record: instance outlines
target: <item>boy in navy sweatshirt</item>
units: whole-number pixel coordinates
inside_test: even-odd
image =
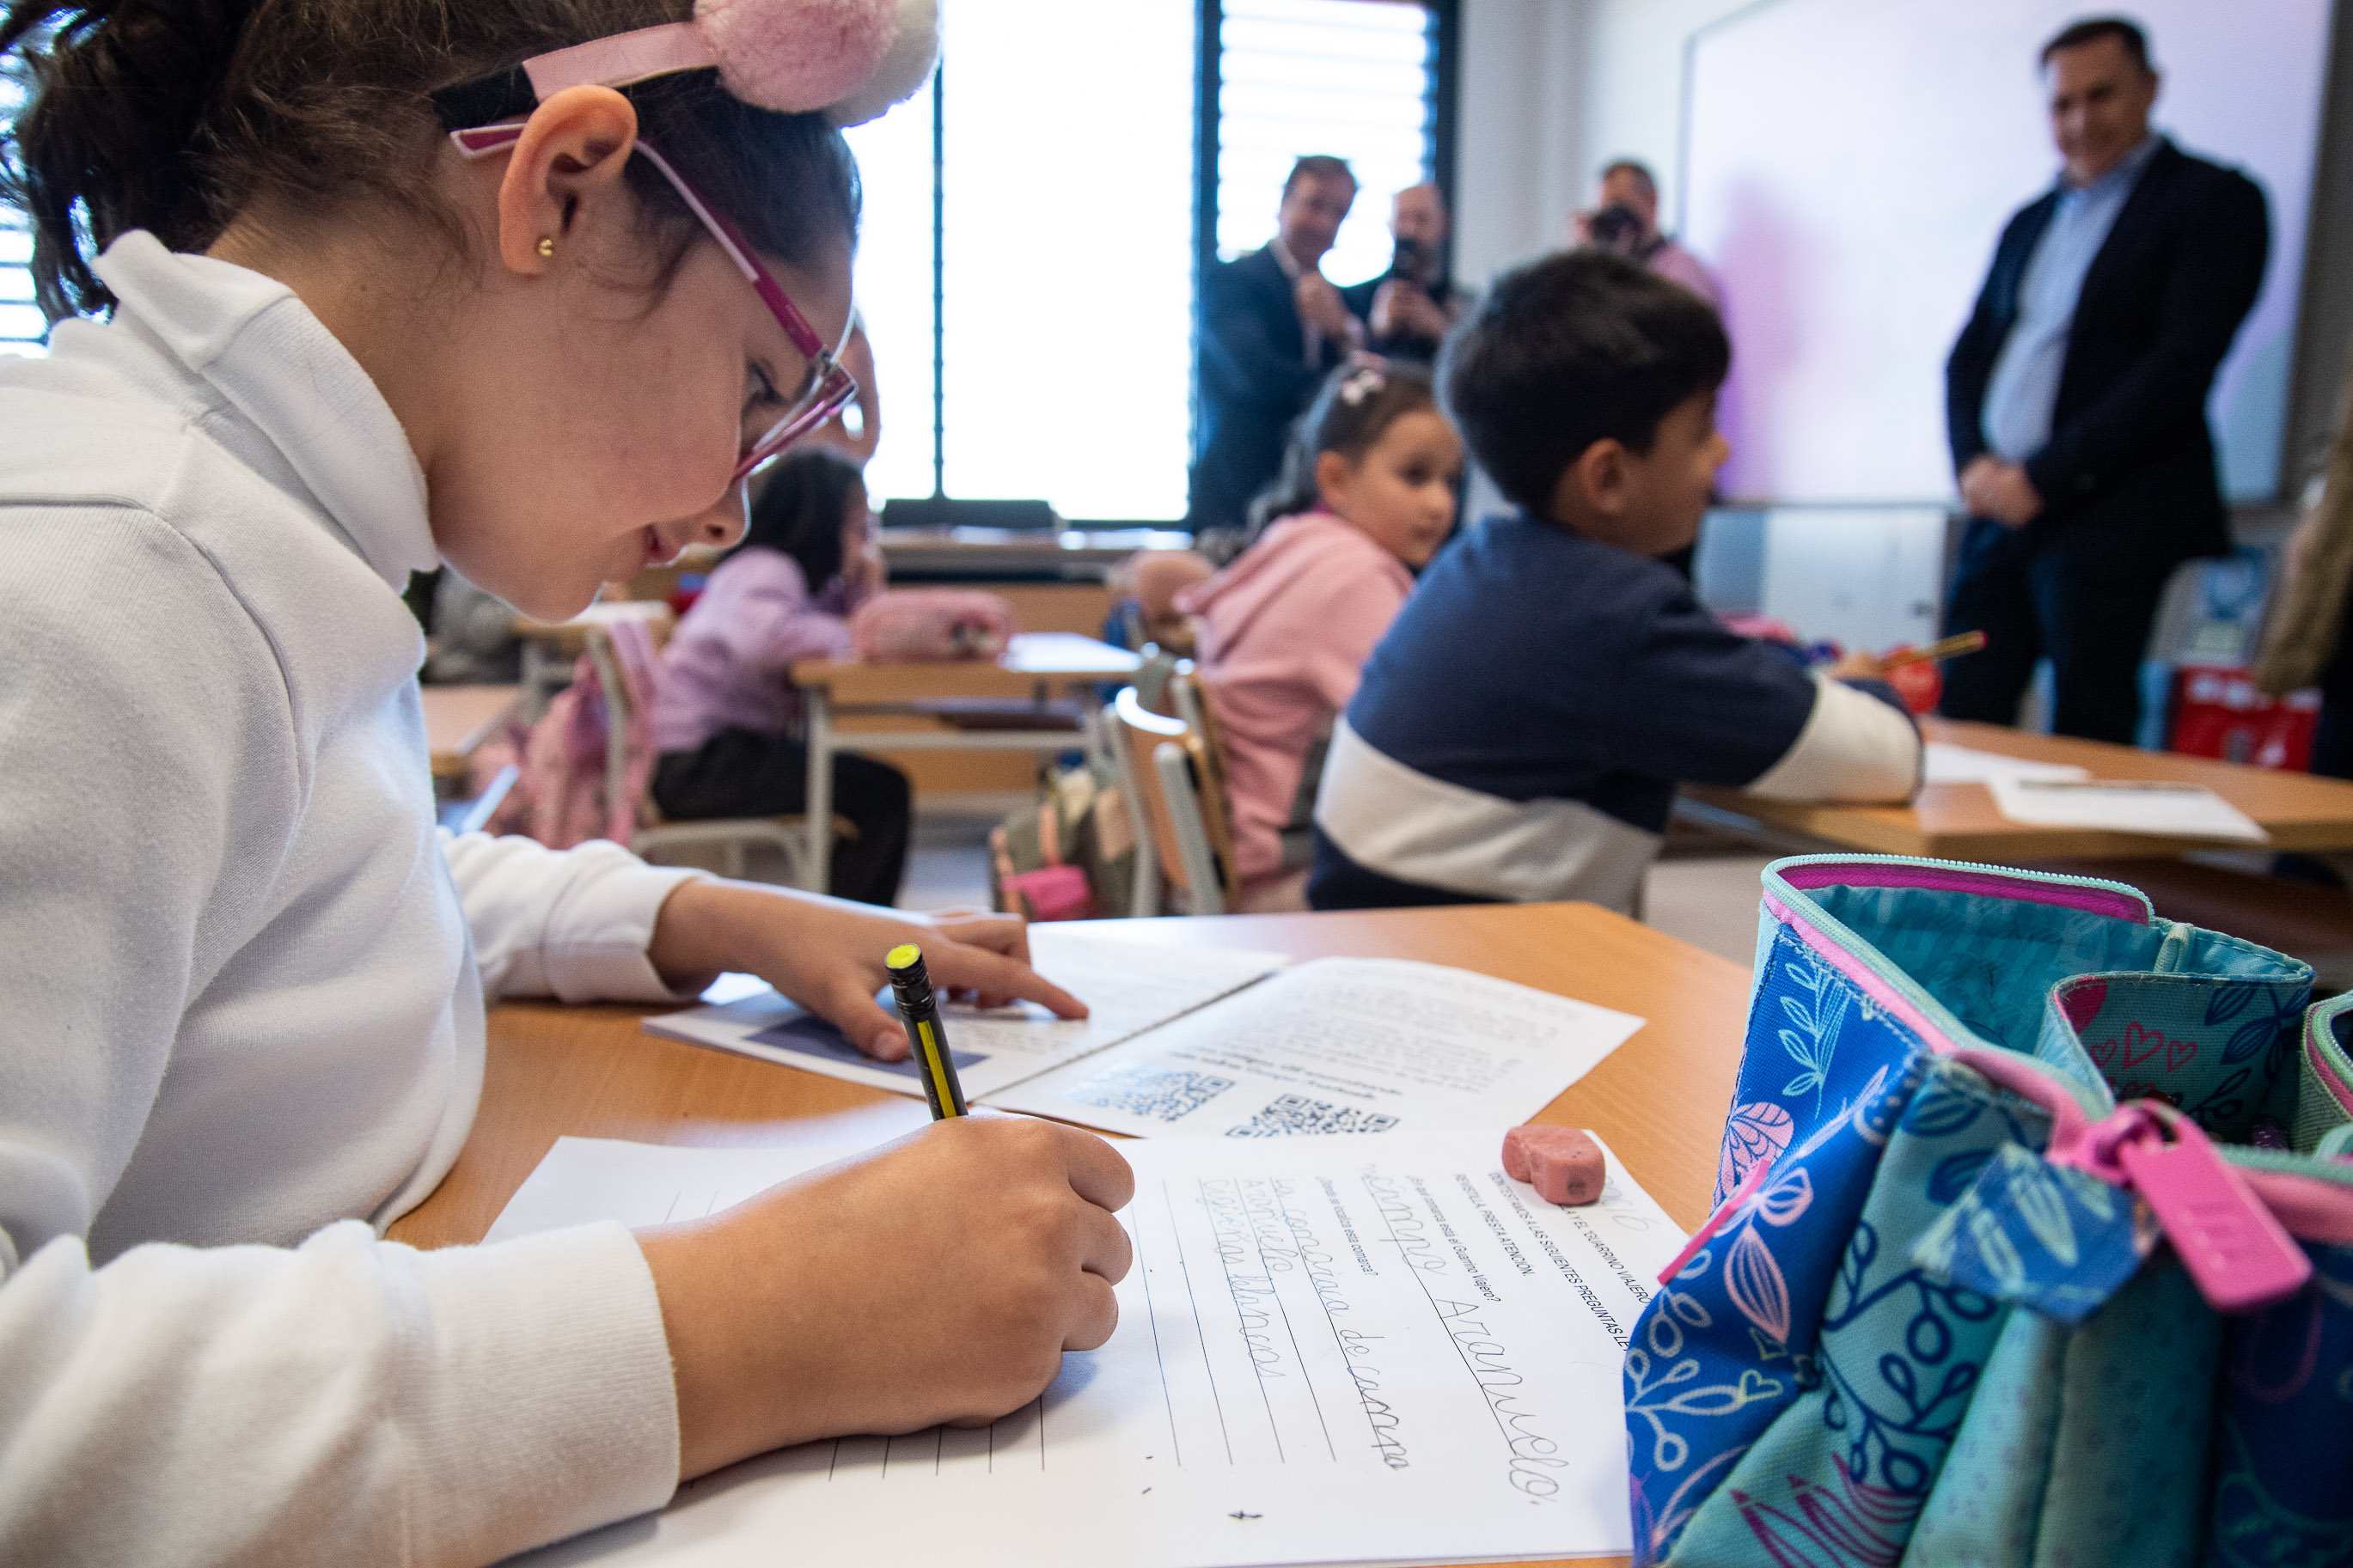
[[[1687,580],[1657,558],[1692,544],[1727,445],[1714,426],[1715,398],[1729,365],[1729,346],[1715,310],[1689,291],[1609,254],[1580,250],[1543,259],[1502,278],[1445,350],[1439,374],[1456,423],[1478,460],[1519,510],[1469,529],[1432,563],[1376,652],[1332,741],[1317,803],[1310,902],[1317,909],[1583,899],[1630,912],[1681,781],[1743,787],[1764,799],[1902,803],[1916,791],[1922,752],[1916,728],[1866,654],[1810,672],[1782,648],[1734,635],[1695,601]]]

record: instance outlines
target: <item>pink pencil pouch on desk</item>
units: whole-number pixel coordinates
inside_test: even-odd
[[[881,593],[858,607],[849,620],[854,657],[862,663],[944,662],[994,658],[1003,653],[1019,626],[1011,605],[1001,596],[979,591],[944,588],[896,590]]]

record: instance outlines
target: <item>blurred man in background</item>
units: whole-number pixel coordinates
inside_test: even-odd
[[[1647,164],[1623,158],[1607,166],[1602,172],[1596,207],[1571,215],[1571,244],[1609,249],[1645,266],[1651,272],[1684,285],[1713,305],[1720,305],[1720,293],[1714,276],[1696,256],[1658,228],[1658,185]]]
[[[1395,248],[1388,272],[1341,290],[1351,310],[1367,322],[1367,348],[1385,357],[1427,365],[1434,362],[1441,342],[1467,302],[1468,294],[1453,283],[1448,268],[1446,244],[1451,220],[1441,192],[1434,183],[1425,182],[1397,193],[1390,222]]]
[[[1318,268],[1351,209],[1358,186],[1346,163],[1334,156],[1310,155],[1298,159],[1284,184],[1274,239],[1258,250],[1212,268],[1203,281],[1198,334],[1199,416],[1187,525],[1193,532],[1244,527],[1250,500],[1277,475],[1289,427],[1325,377],[1365,341],[1363,325]]]
[[[1970,516],[1945,619],[1947,632],[1985,630],[1988,647],[1948,667],[1941,711],[1952,717],[2012,724],[2038,659],[2048,656],[2055,668],[2055,731],[2129,743],[2138,727],[2138,669],[2165,584],[2179,563],[2231,547],[2205,407],[2215,373],[2261,288],[2270,237],[2263,192],[2240,173],[2184,153],[2148,124],[2160,83],[2140,28],[2118,17],[2074,23],[2044,46],[2041,58],[2052,131],[2064,166],[2054,187],[2011,216],[2001,236],[1984,289],[1947,362],[1948,437],[1962,500]]]

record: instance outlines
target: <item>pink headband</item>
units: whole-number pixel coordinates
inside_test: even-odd
[[[838,127],[864,123],[913,95],[929,75],[937,54],[939,20],[935,0],[696,0],[694,19],[615,35],[533,58],[522,67],[540,100],[576,85],[620,86],[674,72],[715,67],[732,95],[759,107],[785,112],[824,111]]]

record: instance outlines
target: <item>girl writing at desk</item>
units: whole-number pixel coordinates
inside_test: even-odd
[[[559,855],[522,841],[435,837],[415,673],[423,647],[398,591],[438,560],[541,618],[575,613],[602,582],[743,531],[744,477],[848,395],[829,353],[849,315],[857,173],[836,129],[907,93],[929,69],[930,17],[894,44],[892,0],[704,0],[705,24],[681,0],[23,0],[0,23],[35,85],[6,148],[10,194],[34,219],[40,297],[59,323],[47,357],[0,365],[0,604],[15,650],[0,682],[0,1561],[475,1563],[662,1503],[678,1480],[785,1442],[1002,1415],[1112,1331],[1129,1173],[1099,1140],[1038,1123],[959,1120],[695,1224],[632,1234],[614,1225],[427,1255],[377,1238],[441,1180],[464,1141],[482,1081],[485,997],[684,999],[721,969],[755,970],[883,1056],[906,1047],[873,999],[886,949],[917,936],[942,984],[1078,1008],[1029,969],[1018,921],[921,928],[886,911],[647,868],[606,843]]]

